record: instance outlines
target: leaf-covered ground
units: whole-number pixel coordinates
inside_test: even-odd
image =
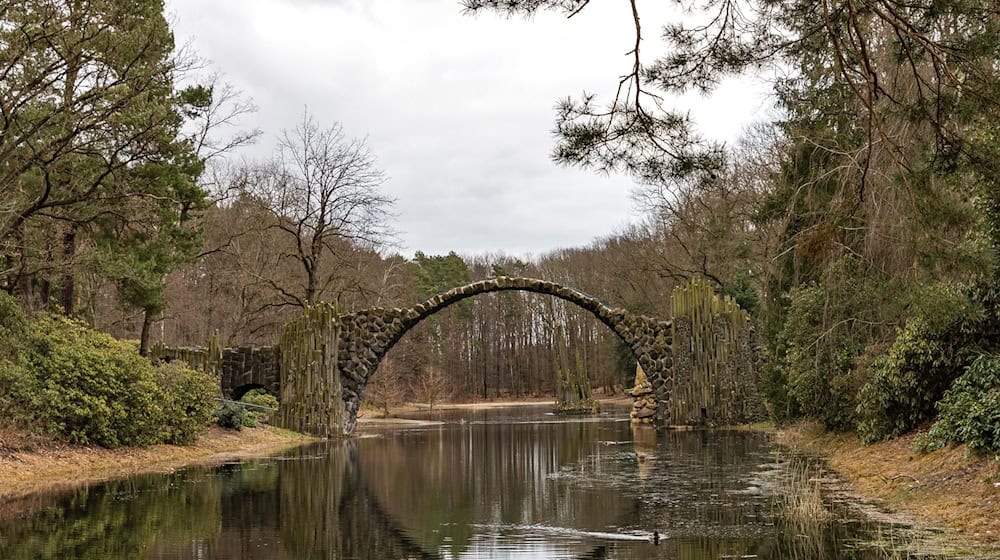
[[[817,425],[806,423],[778,430],[777,442],[798,449],[817,452],[828,457],[830,466],[846,477],[859,494],[884,501],[889,508],[907,515],[921,525],[932,527],[944,527],[973,542],[989,545],[1000,545],[1000,462],[991,457],[972,455],[966,446],[955,446],[926,453],[915,452],[915,440],[925,429],[893,440],[869,445],[861,444],[853,434],[830,434]]]

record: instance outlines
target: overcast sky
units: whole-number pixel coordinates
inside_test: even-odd
[[[247,155],[265,155],[273,149],[275,136],[283,129],[293,128],[306,106],[322,127],[339,121],[348,136],[367,137],[370,148],[389,177],[384,189],[395,198],[402,253],[409,255],[419,249],[428,254],[498,252],[536,255],[555,248],[583,245],[640,218],[630,203],[631,180],[553,164],[549,157],[553,144],[554,105],[558,99],[588,91],[607,99],[631,61],[625,55],[634,39],[630,13],[626,2],[595,2],[571,21],[551,12],[530,20],[506,20],[489,14],[463,15],[458,0],[166,0],[178,44],[187,44],[257,103],[258,111],[245,122],[265,133]],[[730,81],[709,100],[692,96],[678,102],[690,110],[707,136],[733,142],[745,126],[767,112],[760,83]],[[640,2],[646,34],[643,47],[648,53],[660,48],[658,26],[675,15],[658,8],[667,2]]]

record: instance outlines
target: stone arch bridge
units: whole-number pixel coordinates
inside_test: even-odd
[[[219,374],[224,393],[235,398],[248,387],[264,387],[280,395],[280,408],[276,422],[283,427],[323,437],[336,437],[353,432],[366,386],[387,353],[412,328],[430,316],[466,298],[498,291],[525,291],[557,297],[585,309],[614,332],[631,350],[645,373],[656,402],[656,419],[675,424],[714,424],[746,421],[756,418],[762,408],[755,398],[755,370],[760,358],[748,316],[732,299],[716,297],[710,285],[696,280],[675,289],[672,298],[672,322],[635,314],[554,282],[528,278],[498,277],[456,287],[409,308],[378,307],[342,314],[326,303],[306,308],[301,318],[286,325],[277,347],[220,349],[215,338],[208,348],[154,349],[153,357],[178,359]]]
[[[403,335],[424,319],[461,300],[485,293],[516,290],[548,295],[570,302],[588,311],[613,331],[632,350],[652,385],[659,402],[668,402],[672,385],[671,322],[631,313],[619,307],[610,306],[587,294],[552,282],[530,278],[496,277],[451,289],[411,308],[374,308],[339,315],[336,320],[340,324],[336,364],[340,374],[345,415],[344,420],[345,434],[353,431],[366,385],[387,353]]]

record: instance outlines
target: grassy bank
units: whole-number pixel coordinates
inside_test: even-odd
[[[0,430],[0,500],[9,500],[40,492],[48,492],[148,472],[168,472],[189,465],[222,462],[227,460],[264,455],[303,444],[312,440],[306,436],[272,427],[251,428],[235,431],[212,427],[202,433],[192,445],[181,446],[164,444],[141,448],[122,447],[113,449],[66,444],[52,439],[13,430]]]
[[[801,424],[777,430],[777,441],[795,449],[820,453],[828,458],[830,466],[843,475],[860,495],[883,500],[889,508],[911,518],[920,525],[946,528],[971,541],[983,544],[1000,544],[1000,463],[991,458],[972,455],[966,446],[956,446],[922,454],[914,451],[914,441],[920,433],[914,433],[894,440],[868,445],[861,444],[853,434],[830,434],[815,424]]]

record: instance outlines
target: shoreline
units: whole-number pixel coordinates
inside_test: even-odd
[[[185,446],[161,444],[143,448],[126,447],[109,449],[93,446],[74,445],[14,430],[0,428],[0,517],[10,513],[13,504],[111,480],[149,473],[167,473],[192,466],[217,464],[233,460],[255,458],[290,449],[319,440],[313,437],[270,426],[232,431],[213,426],[205,430],[194,444]],[[381,416],[381,411],[364,410],[358,421],[369,426],[434,423],[430,421],[398,419],[395,415],[428,411],[430,406],[422,403],[410,403],[393,409],[390,417]],[[552,398],[501,400],[466,403],[443,403],[434,405],[435,410],[467,409],[472,410],[521,406],[539,406],[554,403]],[[600,399],[603,404],[625,404],[622,396]]]
[[[796,451],[803,451],[821,456],[849,487],[849,493],[865,500],[872,500],[889,508],[891,516],[920,528],[929,530],[946,529],[945,539],[950,543],[976,548],[989,547],[991,552],[996,552],[1000,546],[1000,462],[989,457],[971,455],[966,446],[954,446],[923,454],[914,451],[914,441],[920,432],[908,434],[893,440],[867,445],[863,444],[852,434],[834,434],[826,432],[818,424],[804,423],[775,429],[775,442]]]
[[[862,445],[853,434],[830,434],[817,424],[803,423],[791,426],[769,428],[776,443],[794,450],[821,456],[847,486],[847,493],[864,501],[874,501],[885,506],[893,518],[926,530],[946,529],[946,540],[959,546],[988,547],[995,553],[1000,545],[1000,462],[990,457],[972,456],[965,446],[950,447],[923,454],[913,451],[917,432],[886,442]],[[11,431],[0,431],[0,518],[26,510],[60,492],[139,474],[172,472],[186,467],[261,457],[319,440],[311,437],[269,426],[232,431],[212,426],[191,446],[157,445],[145,448],[110,449],[72,445]],[[437,410],[475,410],[552,404],[552,399],[523,399],[435,404]],[[378,417],[369,409],[358,421],[371,426],[427,423],[431,421]],[[429,410],[425,404],[413,403],[394,409],[394,415]],[[601,404],[616,406],[631,403],[630,397],[600,398]]]
[[[484,410],[493,408],[554,405],[555,399],[551,397],[537,398],[528,397],[511,400],[499,399],[461,403],[437,403],[433,405],[433,410]],[[385,415],[383,410],[379,409],[365,408],[360,411],[358,419],[371,421],[397,418],[401,414],[406,414],[432,411],[431,407],[426,403],[419,403],[413,402],[390,408],[390,415]],[[616,396],[603,396],[594,398],[603,406],[607,405],[616,406],[631,406],[633,399],[628,396],[614,395]]]
[[[227,461],[260,457],[300,446],[318,440],[312,437],[270,426],[232,431],[213,426],[204,431],[194,444],[186,446],[161,444],[143,448],[129,448],[106,449],[101,447],[72,445],[34,436],[7,431],[0,434],[0,504],[6,514],[12,503],[117,479],[148,473],[168,473],[190,466],[219,464]]]

